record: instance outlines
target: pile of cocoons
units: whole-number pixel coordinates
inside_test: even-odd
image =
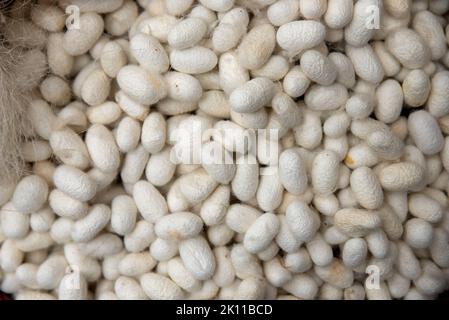
[[[20,179],[0,185],[0,290],[18,299],[257,299],[435,299],[448,288],[449,272],[449,33],[449,1],[443,0],[86,0],[40,0],[30,6],[28,22],[47,36],[44,51],[49,69],[25,110],[35,134],[20,146],[27,167]]]

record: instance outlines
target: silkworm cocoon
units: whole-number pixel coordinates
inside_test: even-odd
[[[445,37],[443,28],[438,20],[436,15],[429,11],[424,10],[417,13],[414,16],[412,24],[413,28],[422,38],[426,43],[431,53],[431,60],[437,60],[443,57],[447,50]]]
[[[376,84],[381,82],[385,74],[382,66],[380,61],[378,57],[370,45],[366,45],[362,47],[354,47],[346,44],[346,53],[353,65],[356,74],[362,79],[368,82]]]
[[[35,251],[43,250],[48,248],[54,244],[54,242],[48,233],[39,233],[31,231],[26,237],[16,240],[16,244],[18,249],[23,252],[28,253]]]
[[[310,269],[313,265],[312,261],[309,255],[309,254],[305,248],[301,248],[293,253],[289,253],[286,255],[284,257],[283,263],[288,270],[293,273],[301,273],[305,272]]]
[[[365,118],[367,119],[356,120],[352,121],[350,129],[352,134],[361,139],[367,139],[368,136],[372,133],[376,131],[380,131],[384,130],[388,131],[388,126],[381,122],[373,119],[374,118]]]
[[[58,290],[58,300],[83,300],[87,298],[87,294],[88,290],[87,286],[87,282],[84,276],[77,272],[66,274],[61,280]]]
[[[229,205],[231,191],[229,186],[223,186],[218,187],[204,202],[201,208],[200,215],[205,224],[209,226],[213,225],[217,225],[223,222]]]
[[[300,2],[296,0],[282,0],[273,3],[268,7],[267,12],[267,17],[271,24],[275,26],[280,26],[296,19],[300,14]]]
[[[63,33],[53,33],[49,35],[47,42],[47,59],[50,70],[56,75],[62,77],[69,75],[74,65],[74,58],[63,50]]]
[[[127,153],[124,160],[120,175],[123,183],[129,184],[133,184],[137,182],[141,177],[144,171],[149,158],[149,155],[142,145],[139,145],[137,148]]]
[[[325,111],[334,110],[345,104],[347,100],[348,96],[347,88],[342,85],[338,83],[333,84],[328,86],[317,85],[319,84],[314,85],[306,92],[304,101],[308,108],[315,111]]]
[[[374,109],[375,104],[374,98],[366,94],[359,94],[355,93],[347,101],[345,107],[346,112],[351,118],[356,120],[361,119],[367,118],[371,114]]]
[[[437,223],[442,219],[444,212],[441,206],[437,201],[426,195],[422,193],[414,193],[409,196],[409,200],[408,204],[410,213],[416,217],[427,221],[433,223]]]
[[[181,288],[171,280],[164,276],[160,275],[156,273],[145,273],[140,279],[140,284],[145,293],[150,299],[155,300],[178,300],[183,298],[184,294]]]
[[[116,279],[114,283],[114,291],[118,299],[123,300],[147,300],[149,299],[139,284],[135,279],[129,277],[121,276]]]
[[[355,47],[361,47],[367,44],[374,34],[376,29],[372,27],[373,22],[374,23],[373,19],[376,19],[375,14],[379,15],[380,10],[379,5],[376,0],[362,0],[354,4],[353,11],[353,16],[351,22],[346,26],[345,31],[345,39],[348,44]]]
[[[294,276],[291,280],[285,284],[282,288],[286,291],[301,299],[310,300],[314,298],[318,292],[318,286],[315,280],[310,276],[306,274],[299,274]]]
[[[72,241],[71,234],[71,229],[73,225],[73,221],[67,218],[59,218],[54,221],[49,231],[50,235],[54,241],[58,244],[63,244],[68,243]]]
[[[277,168],[272,167],[268,169],[270,173],[262,174],[260,179],[259,184],[256,195],[258,205],[262,210],[266,211],[270,211],[274,210],[278,208],[282,201],[282,197],[284,189],[280,180],[279,173]]]
[[[344,299],[347,300],[364,300],[365,298],[365,291],[364,287],[360,284],[355,282],[353,285],[348,288],[347,287],[344,291]]]
[[[186,212],[179,212],[167,215],[158,220],[155,226],[155,232],[158,237],[164,239],[177,241],[190,238],[195,236],[199,234],[203,227],[203,223],[200,217],[192,213]]]
[[[411,69],[423,68],[430,60],[430,51],[427,45],[418,33],[410,29],[405,28],[401,28],[391,32],[387,37],[385,43],[388,49],[401,63],[405,67]]]
[[[167,41],[168,34],[171,29],[178,21],[176,17],[164,13],[157,16],[148,17],[141,20],[138,24],[136,28],[135,32],[140,32],[152,35],[153,36],[163,43],[166,43]]]
[[[219,118],[230,118],[230,109],[226,95],[222,91],[216,90],[210,90],[205,92],[200,100],[199,99],[198,105],[199,109],[208,115]]]
[[[250,253],[245,249],[243,245],[237,244],[232,247],[231,253],[231,258],[232,264],[234,268],[236,276],[241,279],[246,279],[252,277],[262,276],[263,272],[262,268],[256,256]]]
[[[54,130],[51,134],[49,142],[55,155],[64,163],[81,169],[85,169],[89,164],[90,159],[88,151],[85,144],[81,138],[72,129],[68,128],[63,128],[59,130]]]
[[[142,180],[138,182],[134,185],[133,193],[133,197],[137,207],[144,218],[150,222],[155,222],[164,215],[168,213],[167,203],[165,199],[155,187],[150,183]]]
[[[125,248],[130,252],[139,252],[143,250],[149,246],[156,239],[156,235],[154,233],[154,229],[152,224],[144,220],[140,220],[139,222],[133,223],[134,229],[126,234],[124,240]]]
[[[105,44],[102,50],[100,57],[100,62],[103,69],[107,76],[114,78],[116,77],[120,69],[126,65],[128,60],[126,53],[121,45],[116,41],[110,41]]]
[[[150,35],[140,33],[133,37],[130,41],[130,51],[131,53],[139,63],[141,67],[149,71],[158,73],[162,73],[167,71],[169,67],[169,59],[167,53],[157,39]]]
[[[148,106],[142,104],[134,100],[127,96],[125,92],[119,90],[115,95],[115,100],[120,109],[124,112],[129,116],[137,120],[143,121],[147,116],[149,112]],[[111,104],[114,102],[110,101],[103,104],[103,105],[111,103]]]
[[[53,211],[48,207],[46,207],[31,215],[30,220],[30,226],[33,231],[38,232],[45,232],[49,231],[55,219],[55,215]]]
[[[185,267],[180,258],[174,258],[169,260],[167,266],[168,276],[180,287],[188,292],[193,292],[198,291],[201,287],[201,282],[193,277],[190,273]]]
[[[200,3],[205,7],[211,10],[219,12],[225,12],[232,8],[234,4],[234,0],[199,0]]]
[[[101,3],[94,0],[62,0],[58,3],[64,8],[70,5],[74,5],[78,7],[81,12],[90,12],[105,13],[112,12],[120,8],[124,1],[122,0],[106,0],[101,2]]]
[[[364,239],[360,238],[352,238],[344,243],[342,254],[342,258],[343,262],[346,266],[350,268],[354,268],[361,265],[366,259],[368,251],[368,247]]]
[[[406,278],[412,280],[417,279],[420,275],[422,271],[419,261],[412,250],[405,242],[400,242],[396,244],[398,249],[398,254],[396,262],[396,267],[400,274]]]
[[[294,66],[284,77],[283,82],[283,86],[284,92],[293,98],[301,97],[306,91],[310,85],[310,81],[307,77],[302,71],[300,66]]]
[[[36,281],[39,288],[46,290],[52,290],[58,287],[59,283],[64,276],[66,272],[68,265],[64,257],[59,254],[51,256],[47,259],[38,267],[36,275]]]
[[[395,121],[399,116],[402,110],[403,100],[403,94],[402,89],[399,83],[395,80],[390,79],[383,82],[379,85],[376,90],[377,104],[375,110],[375,114],[377,119],[385,123],[391,123]]]
[[[419,165],[415,163],[411,162],[401,162],[388,165],[380,170],[379,179],[383,188],[389,191],[405,191],[410,190],[421,183],[423,181],[425,173],[423,168]]]
[[[81,252],[80,245],[72,243],[67,243],[63,249],[65,258],[70,266],[74,266],[67,270],[71,274],[80,274],[84,276],[86,280],[90,282],[98,280],[101,274],[101,267],[98,261],[91,257],[87,256]]]
[[[425,295],[429,296],[433,296],[438,294],[444,291],[445,287],[445,276],[442,270],[441,270],[432,262],[428,260],[424,260],[421,264],[422,264],[422,268],[423,272],[420,277],[414,280],[414,283],[418,291]]]
[[[277,216],[271,213],[265,213],[256,219],[246,232],[244,238],[243,242],[245,249],[252,253],[256,253],[260,252],[268,247],[278,232],[280,227],[280,224]]]
[[[236,166],[233,161],[232,156],[228,151],[223,148],[219,142],[212,141],[214,142],[209,142],[203,145],[201,151],[201,156],[202,166],[211,177],[218,182],[224,184],[230,183],[235,174],[236,170]]]
[[[326,135],[326,136],[334,138],[340,137],[345,134],[350,124],[350,119],[347,113],[341,112],[330,116],[330,117],[326,119],[323,125],[323,130]]]
[[[0,223],[2,230],[3,235],[8,238],[13,239],[19,239],[24,237],[28,234],[30,226],[30,216],[20,211],[15,207],[13,203],[10,202],[1,207],[0,214]]]
[[[373,230],[379,227],[382,222],[378,214],[374,211],[370,211],[361,209],[349,208],[345,208],[340,210],[335,214],[334,219],[334,223],[336,227],[344,233],[352,237],[362,237],[366,235]]]
[[[444,139],[440,129],[437,122],[433,116],[424,110],[420,110],[411,114],[408,119],[408,128],[410,135],[414,141],[417,147],[426,155],[431,155],[435,154],[439,152],[443,149],[444,143]]]
[[[307,50],[301,55],[300,62],[301,69],[306,76],[311,80],[321,85],[330,85],[334,82],[337,77],[337,70],[332,61],[318,51],[314,50]]]
[[[97,259],[102,258],[119,253],[122,250],[123,244],[121,240],[117,235],[110,233],[104,233],[99,235],[93,239],[85,243],[80,243],[80,249],[83,254],[90,257]]]
[[[43,98],[50,103],[59,106],[63,106],[70,102],[71,97],[71,93],[70,88],[66,81],[56,76],[50,75],[42,81],[39,87],[41,93]]]
[[[167,83],[168,97],[177,100],[187,102],[194,102],[199,101],[203,93],[203,90],[199,81],[194,77],[190,75],[182,73],[176,72],[169,72],[164,75],[166,83]]]
[[[121,89],[132,99],[139,103],[146,105],[154,104],[166,96],[167,92],[166,86],[161,76],[155,72],[149,71],[134,65],[127,65],[121,69],[117,75],[117,81]]]
[[[214,273],[216,265],[215,258],[212,251],[209,246],[206,240],[201,235],[196,237],[184,240],[179,243],[179,253],[183,263],[187,270],[191,273],[193,277],[199,280],[206,280],[212,277]]]
[[[294,21],[286,23],[279,27],[276,36],[276,40],[280,47],[289,52],[290,55],[295,55],[303,51],[314,47],[320,44],[325,39],[325,29],[324,25],[317,21],[307,20],[300,21]]]
[[[268,282],[276,287],[280,287],[287,283],[287,282],[291,280],[292,276],[291,271],[287,270],[279,258],[275,258],[264,263],[264,272]]]
[[[119,119],[121,112],[120,106],[116,103],[111,101],[106,102],[96,106],[90,107],[86,110],[86,114],[89,121],[93,124],[100,124],[107,125],[112,123]]]
[[[225,247],[216,247],[214,250],[215,257],[217,266],[216,265],[215,273],[213,277],[214,282],[220,287],[225,287],[233,282],[235,278],[235,272],[234,267],[232,263],[230,255],[230,251]]]
[[[269,103],[275,94],[275,90],[273,82],[267,78],[259,77],[260,78],[255,78],[247,82],[241,86],[233,90],[229,98],[229,104],[232,110],[238,112],[249,113],[257,111]]]
[[[207,236],[210,243],[214,246],[223,246],[227,244],[231,241],[235,234],[234,231],[229,228],[224,222],[220,224],[208,227],[207,232]]]
[[[338,182],[340,162],[336,153],[332,151],[328,150],[324,150],[316,155],[313,161],[313,165],[311,174],[312,184],[315,191],[320,194],[325,194],[332,193],[336,188]]]
[[[43,206],[47,199],[49,191],[48,190],[48,186],[45,180],[39,176],[35,175],[31,175],[21,179],[21,180],[17,185],[12,196],[12,202],[15,208],[19,211],[25,213],[30,213],[34,212],[38,210]]]
[[[301,243],[295,236],[289,227],[289,222],[286,218],[285,215],[279,215],[280,224],[280,228],[278,233],[275,239],[277,244],[278,244],[281,249],[288,253],[295,252],[299,247]]]
[[[56,187],[63,192],[77,200],[82,201],[87,201],[91,199],[95,196],[97,190],[97,186],[95,182],[85,173],[77,168],[66,165],[62,165],[57,167],[54,173],[53,179]]]
[[[361,167],[356,169],[352,172],[350,180],[351,188],[357,200],[364,208],[373,210],[379,208],[383,203],[383,193],[382,188],[378,179],[374,172],[370,169],[366,167]]]
[[[289,62],[283,56],[277,55],[273,55],[261,68],[251,71],[251,75],[254,77],[264,77],[268,78],[273,81],[278,81],[282,79],[289,70],[290,68]]]
[[[431,88],[431,84],[428,76],[423,70],[419,69],[415,69],[410,72],[405,78],[402,84],[402,88],[404,96],[404,100],[406,104],[412,107],[418,107],[424,105],[428,98],[430,93]]]
[[[366,138],[367,145],[382,159],[393,160],[397,159],[403,154],[404,150],[404,143],[395,135],[391,131],[387,130],[377,130],[370,133]]]
[[[194,1],[192,0],[183,1],[177,0],[167,0],[169,1],[165,1],[165,7],[168,13],[172,15],[177,16],[181,15],[190,9]]]
[[[409,15],[410,12],[412,8],[412,3],[408,0],[386,0],[384,3],[384,7],[389,14],[396,18],[402,18],[408,15]]]
[[[66,31],[64,35],[63,42],[64,50],[68,53],[73,56],[78,56],[83,54],[87,52],[95,43],[100,37],[103,32],[104,28],[104,22],[101,16],[96,13],[92,12],[81,14],[79,24],[80,28],[72,28]]]
[[[43,4],[41,5],[31,6],[30,17],[34,24],[47,31],[54,32],[58,32],[64,30],[65,22],[64,13],[58,6],[48,5]]]
[[[249,74],[247,70],[240,65],[237,56],[236,52],[225,52],[220,56],[219,61],[219,79],[220,85],[224,92],[229,95],[233,90],[249,81]]]
[[[294,194],[301,194],[305,192],[307,187],[308,181],[305,163],[300,154],[294,149],[287,149],[280,154],[279,161],[279,177],[282,184],[287,191]]]
[[[262,67],[268,60],[271,56],[276,44],[276,38],[274,26],[267,24],[261,24],[252,28],[243,38],[237,49],[237,53],[239,64],[246,69],[253,70]]]
[[[409,220],[405,223],[404,234],[404,240],[410,247],[420,249],[428,248],[431,245],[433,237],[433,229],[432,225],[428,222],[424,220],[418,218],[414,218]]]
[[[435,228],[433,233],[433,237],[429,249],[431,258],[438,266],[442,268],[446,268],[449,264],[449,260],[447,234],[443,230],[439,228]]]
[[[242,204],[234,204],[229,207],[225,219],[226,225],[231,229],[239,233],[245,233],[250,227],[262,214],[259,210],[252,207],[248,205]]]
[[[328,59],[333,62],[333,64],[337,71],[337,76],[336,81],[341,84],[345,86],[346,88],[350,88],[354,86],[356,82],[355,78],[355,74],[354,67],[350,59],[345,55],[341,53],[337,52],[332,52],[328,55]]]
[[[190,17],[180,21],[170,29],[167,39],[170,46],[175,49],[186,49],[195,46],[205,35],[207,31],[207,25],[203,20],[199,18]]]
[[[87,107],[86,105],[80,102],[73,102],[68,105],[61,110],[58,114],[58,118],[69,127],[73,128],[76,132],[80,132],[84,131],[87,127],[87,119],[84,113]]]
[[[113,12],[109,13],[105,16],[105,29],[107,33],[116,36],[120,36],[128,32],[138,17],[138,6],[135,2],[131,1],[125,1],[121,7]]]
[[[170,62],[173,69],[180,72],[190,74],[198,74],[207,72],[212,70],[216,66],[218,59],[215,53],[209,49],[205,47],[199,46],[195,46],[190,48],[182,50],[175,50],[171,51],[170,56]]]
[[[411,284],[409,279],[407,279],[397,272],[394,272],[392,276],[387,280],[388,288],[392,297],[397,299],[402,298],[409,292],[410,286]]]
[[[386,76],[389,77],[397,75],[400,71],[401,70],[401,66],[400,64],[394,56],[389,52],[384,43],[385,42],[379,41],[375,41],[377,42],[373,42],[372,46],[375,53],[378,57],[382,66]]]
[[[244,300],[253,299],[257,300],[259,299],[263,299],[265,292],[266,288],[266,284],[265,279],[261,278],[251,277],[252,278],[245,279],[240,283],[235,293],[234,300]]]
[[[320,234],[316,234],[311,240],[306,243],[306,248],[313,263],[317,266],[328,266],[331,262],[333,257],[332,248],[323,238]]]
[[[375,230],[369,233],[365,236],[365,239],[368,245],[368,248],[372,255],[376,258],[382,259],[384,258],[389,254],[389,250],[390,244],[386,234],[382,230],[378,229],[380,230]]]
[[[431,89],[429,97],[427,103],[427,107],[430,113],[435,117],[441,117],[449,113],[448,93],[449,84],[449,72],[445,71],[438,71],[433,77],[431,81]]]
[[[117,146],[113,135],[105,126],[101,125],[95,124],[88,129],[85,139],[87,148],[92,161],[96,167],[105,172],[111,172],[115,171],[119,168],[120,164],[120,158],[119,151]]]
[[[152,112],[145,120],[143,124],[142,129],[141,142],[145,150],[150,153],[157,153],[161,151],[165,144],[166,138],[166,123],[164,117],[160,113],[156,112]]]
[[[136,120],[132,118],[128,117],[124,117],[120,121],[117,126],[115,135],[116,137],[116,142],[121,152],[126,153],[136,149],[139,143],[141,132],[141,128],[140,123]]]
[[[181,177],[180,180],[179,189],[181,193],[190,204],[194,205],[205,200],[215,189],[217,187],[217,183],[204,169],[200,168],[192,172]]]
[[[346,266],[338,259],[334,259],[329,265],[325,266],[315,266],[314,270],[317,276],[327,283],[336,287],[343,289],[348,288],[352,285],[354,280],[354,276],[352,270]]]
[[[178,252],[178,245],[176,242],[159,238],[155,238],[157,239],[151,244],[150,248],[150,252],[151,254],[156,260],[161,261],[166,261],[170,259],[175,256]]]
[[[92,240],[109,222],[111,216],[111,212],[110,208],[104,205],[99,204],[91,207],[87,215],[81,219],[75,222],[72,228],[72,239],[76,242],[84,242]]]
[[[156,262],[149,252],[142,252],[140,253],[131,253],[124,256],[120,261],[118,265],[118,269],[120,273],[125,276],[134,277],[139,276],[143,274],[148,272],[156,266]]]
[[[333,216],[339,208],[339,202],[336,196],[332,194],[330,195],[314,195],[313,202],[313,204],[318,211],[323,214],[327,216]]]
[[[126,195],[119,195],[112,200],[111,207],[111,227],[114,232],[120,235],[126,235],[133,231],[136,223],[137,212],[137,208],[132,198]]]
[[[147,180],[151,183],[156,186],[162,186],[167,184],[172,178],[174,174],[176,167],[177,166],[170,161],[170,157],[171,147],[165,147],[164,149],[157,153],[152,154],[147,164],[145,173]]]
[[[324,20],[327,26],[332,29],[339,29],[343,28],[350,23],[353,17],[353,2],[348,0],[328,0],[327,5],[327,9],[324,15]]]
[[[288,223],[290,231],[292,232],[296,239],[302,242],[310,241],[314,236],[320,225],[320,219],[316,212],[310,208],[305,202],[299,201],[294,201],[287,207],[286,216],[286,222]]]

